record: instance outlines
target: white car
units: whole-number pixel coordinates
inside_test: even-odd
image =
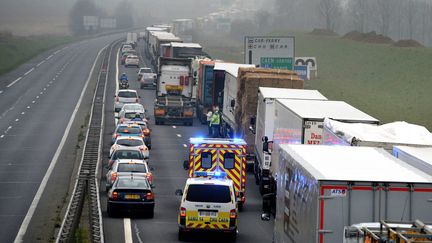
[[[146,146],[142,137],[132,136],[121,136],[117,137],[114,143],[111,147],[109,156],[111,157],[114,152],[119,149],[125,149],[129,148],[134,149],[139,149],[142,153],[146,160],[149,156],[149,150],[147,146]]]
[[[193,236],[193,231],[220,231],[226,233],[234,241],[237,234],[237,215],[238,215],[235,191],[233,181],[228,179],[188,178],[184,190],[184,195],[182,190],[177,190],[176,194],[182,196],[178,218],[179,229],[178,236],[179,240],[183,241],[187,233],[192,233]]]
[[[125,60],[125,67],[134,66],[139,67],[139,60],[138,56],[134,55],[128,55]]]
[[[133,103],[139,103],[139,98],[138,94],[136,90],[126,89],[122,89],[118,91],[118,92],[115,96],[115,104],[114,106],[115,112],[119,112],[123,106],[124,104]]]
[[[125,175],[142,176],[147,178],[150,184],[152,184],[153,175],[150,171],[146,162],[141,160],[129,159],[119,159],[114,162],[109,170],[106,175],[106,189],[107,191],[111,188],[117,177]]]
[[[136,115],[139,114],[141,119],[145,119],[145,111],[144,106],[138,103],[130,103],[123,105],[123,106],[118,115],[119,117],[119,123],[124,123],[131,120],[131,119],[136,118]]]

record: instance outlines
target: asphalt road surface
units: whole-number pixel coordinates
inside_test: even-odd
[[[33,199],[38,196],[37,192],[58,148],[70,120],[87,82],[89,74],[99,50],[121,36],[117,35],[101,37],[60,47],[37,56],[10,73],[0,77],[0,217],[1,226],[0,235],[0,242],[13,242],[30,208],[34,209]]]
[[[187,157],[188,138],[195,136],[205,136],[207,132],[207,127],[203,125],[196,119],[193,127],[172,124],[168,125],[154,125],[153,106],[155,95],[155,90],[139,90],[139,84],[136,80],[136,68],[126,68],[119,66],[119,74],[125,72],[129,78],[130,88],[138,90],[141,100],[149,115],[152,141],[149,166],[153,168],[156,204],[155,209],[155,215],[153,219],[127,218],[109,218],[106,213],[106,206],[105,179],[102,175],[101,186],[101,202],[103,214],[105,242],[159,242],[177,242],[177,235],[178,229],[177,220],[180,198],[175,195],[175,189],[183,189],[187,176],[186,172],[182,166],[183,162]],[[239,215],[238,235],[237,242],[271,242],[272,236],[273,222],[261,221],[261,199],[252,174],[248,174],[247,180],[246,203],[243,210]],[[103,165],[107,165],[111,136],[114,129],[114,113],[113,109],[116,78],[116,73],[111,71],[108,85],[105,118]],[[194,234],[190,241],[195,242],[221,242],[221,234]],[[141,54],[142,65],[149,66],[148,62]],[[116,65],[116,58],[112,57],[110,65]],[[142,42],[139,46],[142,54]],[[103,169],[103,176],[107,171]]]

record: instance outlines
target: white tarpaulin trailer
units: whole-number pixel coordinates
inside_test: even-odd
[[[395,145],[424,146],[432,146],[432,135],[426,128],[422,126],[399,121],[378,126],[373,124],[349,123],[341,122],[326,118],[324,121],[323,143],[327,145],[337,145],[362,146],[381,147],[391,151]]]
[[[277,206],[274,233],[274,242],[305,242],[334,243],[343,241],[344,226],[367,222],[376,222],[380,220],[411,221],[418,219],[425,222],[432,222],[432,176],[394,157],[382,148],[314,145],[290,145],[284,144],[274,153],[279,153],[279,171],[277,175]]]
[[[402,160],[419,169],[431,175],[432,175],[432,146],[430,147],[417,147],[399,146],[395,146],[393,149],[393,155],[401,160]]]

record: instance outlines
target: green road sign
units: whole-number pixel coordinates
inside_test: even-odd
[[[289,58],[271,57],[261,57],[260,60],[260,66],[264,68],[283,69],[293,70],[293,58],[287,57]]]

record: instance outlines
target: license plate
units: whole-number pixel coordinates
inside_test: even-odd
[[[140,199],[140,195],[132,194],[126,194],[125,197],[125,199]]]
[[[215,217],[217,216],[217,212],[209,211],[199,211],[199,216],[202,217]]]

